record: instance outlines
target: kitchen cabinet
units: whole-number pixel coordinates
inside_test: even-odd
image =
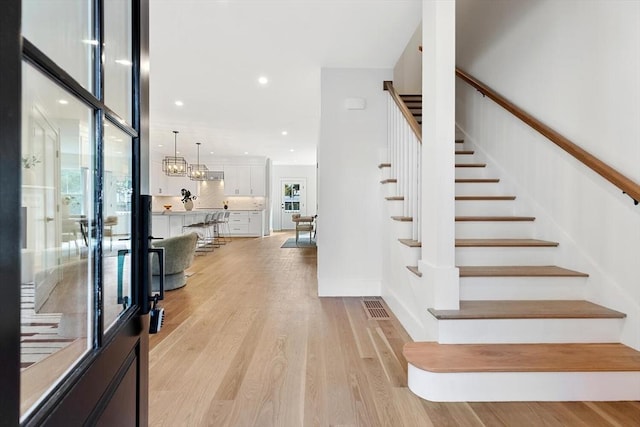
[[[230,165],[224,165],[224,194],[228,196],[265,196],[265,166],[261,165],[242,166]]]
[[[231,236],[248,236],[261,237],[262,235],[264,219],[264,211],[230,211],[229,220],[229,229]]]

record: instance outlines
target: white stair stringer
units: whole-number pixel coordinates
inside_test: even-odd
[[[408,364],[408,387],[414,393],[424,399],[439,402],[512,401],[631,401],[640,400],[640,372],[635,371],[631,372],[483,372],[439,373],[427,371]]]
[[[438,342],[442,344],[457,344],[540,343],[618,343],[624,320],[619,318],[549,318],[511,319],[472,319],[438,320]]]

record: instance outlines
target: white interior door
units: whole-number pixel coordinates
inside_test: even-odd
[[[295,178],[291,179],[282,179],[280,184],[281,194],[281,211],[281,230],[288,230],[295,229],[295,225],[291,219],[291,215],[297,213],[304,215],[306,214],[306,179],[302,178]]]
[[[37,289],[42,286],[53,286],[57,281],[57,275],[53,274],[58,263],[60,234],[61,221],[58,214],[59,150],[59,132],[52,126],[48,122],[38,110],[34,109],[30,122],[28,143],[22,156],[23,160],[23,199],[22,204],[25,208],[29,226],[26,232],[26,243],[25,247],[31,255],[34,271],[39,272],[33,279]]]

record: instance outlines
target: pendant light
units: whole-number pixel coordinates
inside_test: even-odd
[[[177,157],[177,135],[179,132],[174,130],[174,156],[167,156],[163,159],[162,168],[163,172],[168,176],[173,177],[183,177],[187,175],[187,171],[188,165],[184,157]]]
[[[191,180],[196,181],[203,181],[207,180],[207,173],[208,169],[206,165],[199,163],[199,152],[201,143],[196,143],[197,147],[197,164],[190,164],[188,168],[189,170],[188,175]]]

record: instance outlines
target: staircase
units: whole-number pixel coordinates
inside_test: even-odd
[[[424,306],[424,316],[431,316],[436,325],[437,342],[416,342],[405,345],[404,355],[409,364],[408,385],[413,392],[426,399],[436,401],[517,401],[640,400],[640,353],[618,342],[626,314],[584,300],[584,288],[589,274],[555,264],[559,243],[537,238],[545,233],[536,226],[536,218],[527,214],[515,195],[505,191],[499,177],[492,174],[491,167],[479,159],[473,147],[460,139],[455,141],[456,167],[455,191],[455,254],[460,276],[460,306],[454,310],[440,310]],[[379,165],[384,175],[382,183],[391,187],[386,198],[391,216],[391,230],[397,237],[397,244],[405,248],[391,262],[404,262],[411,287],[418,296],[422,275],[418,267],[422,244],[412,229],[401,224],[421,221],[420,217],[402,207],[409,197],[401,192],[403,176],[394,173],[394,161]],[[418,123],[422,120],[421,95],[405,95],[401,98]]]

